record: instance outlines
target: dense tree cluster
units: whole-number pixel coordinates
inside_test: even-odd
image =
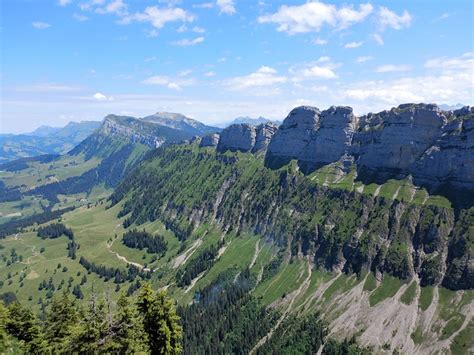
[[[167,243],[162,235],[153,235],[149,233],[144,230],[140,231],[135,229],[125,232],[123,238],[123,244],[130,248],[134,248],[142,250],[146,248],[149,253],[164,255],[167,250]]]
[[[218,254],[218,251],[221,244],[217,245],[211,246],[204,250],[196,257],[192,259],[187,263],[185,267],[177,272],[176,279],[177,279],[176,283],[178,287],[181,287],[190,285],[193,279],[203,272],[209,269],[213,265]]]
[[[118,300],[116,310],[112,311],[111,304],[93,294],[87,307],[82,307],[66,291],[53,299],[51,304],[46,311],[44,320],[39,320],[33,312],[16,301],[6,307],[0,300],[0,354],[5,352],[45,354],[74,353],[94,354],[99,353],[128,354],[179,354],[181,350],[182,329],[179,323],[174,304],[163,292],[155,293],[147,283],[135,300],[122,294]]]
[[[75,209],[75,207],[67,207],[69,208],[60,209],[52,211],[52,210],[48,208],[44,212],[20,219],[10,221],[0,225],[0,239],[5,238],[6,236],[21,232],[22,229],[36,223],[38,224],[42,224],[47,222],[59,218],[63,214],[67,212],[71,211]]]
[[[257,342],[261,338],[266,334],[276,322],[277,313],[263,309],[253,297],[248,294],[252,286],[250,272],[245,269],[233,283],[234,276],[230,273],[221,275],[210,285],[196,293],[194,302],[191,306],[179,307],[178,312],[181,317],[184,331],[183,345],[185,354],[247,354]]]
[[[136,277],[140,277],[143,279],[149,279],[151,276],[150,272],[141,270],[141,269],[131,264],[127,264],[127,270],[116,268],[108,267],[104,265],[98,265],[94,263],[89,261],[82,256],[81,255],[79,262],[85,269],[98,275],[99,277],[103,277],[105,281],[113,279],[116,284],[123,283],[129,281],[134,281]]]
[[[266,342],[262,346],[257,349],[256,354],[316,354],[324,344],[321,354],[329,355],[355,355],[370,354],[369,350],[357,346],[354,339],[349,340],[345,340],[341,342],[328,337],[328,331],[326,322],[317,314],[312,314],[301,318],[294,315],[288,316],[280,325]]]
[[[37,232],[37,236],[41,238],[42,239],[54,239],[64,235],[69,239],[72,240],[74,236],[73,231],[69,228],[68,228],[62,223],[52,223],[48,225],[43,227],[43,226],[38,228]]]

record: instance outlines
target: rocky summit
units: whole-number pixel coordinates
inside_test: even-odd
[[[255,126],[245,123],[241,124],[235,124],[231,125],[222,131],[220,135],[217,147],[218,151],[222,152],[228,150],[232,151],[253,152],[261,151],[266,149],[277,129],[277,125],[270,122],[269,122]],[[205,142],[208,142],[209,138],[207,138]]]
[[[327,164],[349,158],[355,162],[360,179],[369,182],[384,182],[391,178],[403,178],[411,176],[416,183],[426,187],[431,191],[449,188],[474,190],[474,161],[473,157],[474,127],[474,107],[466,107],[453,111],[444,111],[432,104],[404,104],[390,110],[377,113],[371,113],[357,118],[350,107],[332,107],[324,111],[314,107],[303,106],[293,109],[272,138],[266,154],[266,165],[275,169],[286,164],[295,158],[303,171],[308,172]]]

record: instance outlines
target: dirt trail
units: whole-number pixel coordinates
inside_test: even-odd
[[[116,256],[119,260],[123,261],[128,264],[132,265],[139,268],[140,269],[146,271],[152,271],[148,268],[144,267],[144,265],[134,262],[130,261],[125,257],[119,254],[119,253],[112,250],[111,249],[112,246],[116,239],[114,239],[111,243],[107,242],[106,245],[108,251]]]
[[[260,339],[254,347],[249,353],[249,355],[254,354],[256,350],[266,343],[273,335],[274,332],[286,318],[291,311],[294,303],[297,298],[308,288],[311,280],[312,272],[311,265],[309,261],[307,261],[307,276],[297,289],[288,295],[289,301],[287,307],[277,322],[264,337]]]

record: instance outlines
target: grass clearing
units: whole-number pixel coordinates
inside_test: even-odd
[[[369,302],[371,307],[372,307],[386,299],[394,296],[402,285],[402,283],[399,279],[389,275],[384,275],[384,279],[375,291],[373,291],[369,297]]]

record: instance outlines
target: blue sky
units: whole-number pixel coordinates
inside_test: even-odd
[[[180,112],[207,123],[223,122],[242,115],[259,116],[281,119],[295,106],[305,104],[324,109],[332,105],[351,105],[358,114],[390,108],[403,102],[433,102],[447,104],[474,104],[473,1],[358,1],[349,2],[327,1],[314,2],[294,1],[206,0],[199,1],[129,0],[1,0],[1,109],[0,132],[27,132],[43,124],[60,126],[70,121],[99,120],[109,113],[143,116],[159,111]]]

